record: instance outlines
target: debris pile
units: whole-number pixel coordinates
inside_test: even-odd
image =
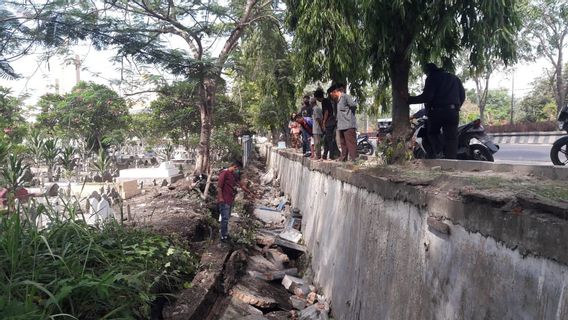
[[[253,211],[253,216],[257,219],[260,226],[256,232],[255,239],[256,245],[247,252],[245,274],[229,291],[228,305],[218,319],[256,319],[260,320],[281,319],[321,320],[329,319],[330,306],[329,302],[306,277],[301,277],[305,271],[305,259],[306,248],[302,243],[303,236],[301,232],[302,216],[299,210],[291,208],[289,200],[282,194],[275,194],[277,188],[269,188],[268,185],[277,183],[274,173],[270,172],[263,176],[258,187],[264,196],[259,200]]]

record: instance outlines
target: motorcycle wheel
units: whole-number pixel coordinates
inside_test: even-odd
[[[486,148],[478,145],[473,145],[470,150],[472,158],[472,160],[481,161],[485,161],[494,162],[494,158],[490,151]]]
[[[567,165],[568,163],[568,137],[564,137],[559,139],[553,144],[553,145],[550,152],[550,157],[554,165]]]
[[[360,144],[357,149],[359,154],[372,155],[374,154],[374,150],[373,146],[369,143],[368,142],[364,142]]]

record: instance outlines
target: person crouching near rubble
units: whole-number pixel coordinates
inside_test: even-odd
[[[254,198],[254,194],[249,190],[240,178],[240,171],[242,167],[242,163],[236,159],[228,168],[223,170],[219,175],[217,187],[217,201],[221,217],[221,242],[228,242],[230,239],[228,232],[228,226],[235,197],[237,193],[237,186],[240,186],[242,190]]]

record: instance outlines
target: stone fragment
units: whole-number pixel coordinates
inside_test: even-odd
[[[299,310],[303,310],[307,305],[307,301],[304,299],[296,296],[292,296],[290,297],[290,301],[291,303],[293,308]]]
[[[291,307],[289,302],[287,293],[280,287],[271,285],[271,284],[265,281],[248,276],[244,276],[238,284],[231,289],[230,294],[241,301],[262,309],[271,309],[277,307],[277,306],[285,310],[289,310]]]
[[[317,294],[315,292],[312,292],[308,293],[306,300],[309,305],[314,304],[317,300]]]
[[[286,275],[282,280],[282,284],[286,290],[293,292],[294,288],[305,284],[304,280],[300,278],[294,276]]]
[[[287,255],[276,249],[268,249],[265,254],[267,260],[274,264],[278,269],[285,269],[286,265],[291,261]]]
[[[325,306],[325,305],[321,303],[317,303],[306,308],[298,313],[298,319],[301,320],[327,320],[329,319],[328,312],[329,312]]]
[[[263,273],[278,270],[278,268],[271,262],[265,258],[261,255],[257,255],[253,256],[250,256],[248,259],[247,270],[251,270],[256,271]]]
[[[450,234],[450,227],[446,224],[434,217],[431,216],[427,218],[427,223],[430,228],[440,233],[448,235]]]
[[[297,251],[304,253],[306,252],[306,248],[303,246],[287,240],[286,240],[279,237],[275,238],[274,244],[275,244],[284,248],[285,248]]]
[[[256,278],[258,278],[267,281],[279,280],[283,279],[286,275],[290,275],[295,276],[298,274],[297,268],[289,268],[291,269],[286,269],[282,270],[266,272],[260,272],[252,270],[247,271],[248,274]]]
[[[54,183],[47,188],[47,193],[46,191],[47,196],[54,197],[59,195],[59,188],[58,184]]]
[[[293,292],[296,296],[304,298],[305,297],[310,293],[309,286],[305,284],[297,286],[294,286]]]
[[[281,233],[279,235],[280,238],[287,240],[294,243],[299,243],[299,242],[302,238],[302,233],[299,231],[295,229],[291,228],[288,228]]]
[[[280,212],[274,211],[264,208],[256,208],[253,213],[255,217],[265,223],[269,223],[274,224],[281,223],[284,221],[284,217]]]
[[[247,316],[254,315],[258,316],[262,316],[262,311],[248,304],[241,301],[241,300],[234,298],[231,298],[229,303],[222,316],[220,316],[219,320],[225,320],[240,319]]]
[[[290,312],[284,311],[274,311],[263,315],[269,320],[286,320],[290,319]]]

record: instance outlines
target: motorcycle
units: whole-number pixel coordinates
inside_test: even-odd
[[[463,160],[494,161],[493,155],[499,150],[499,146],[492,141],[491,137],[485,134],[485,130],[479,119],[458,127],[458,142],[457,159]],[[424,117],[417,120],[413,128],[414,131],[412,139],[414,147],[413,150],[414,157],[418,159],[424,159],[428,158],[433,154],[431,145],[428,139],[426,127],[426,122],[427,118]]]
[[[373,145],[369,142],[369,139],[367,135],[362,135],[357,137],[357,150],[358,154],[371,155],[375,154],[374,153],[374,149]]]
[[[558,139],[554,142],[550,152],[550,158],[554,165],[564,165],[568,164],[568,134]],[[560,112],[557,118],[559,129],[568,133],[568,106],[565,106]]]

